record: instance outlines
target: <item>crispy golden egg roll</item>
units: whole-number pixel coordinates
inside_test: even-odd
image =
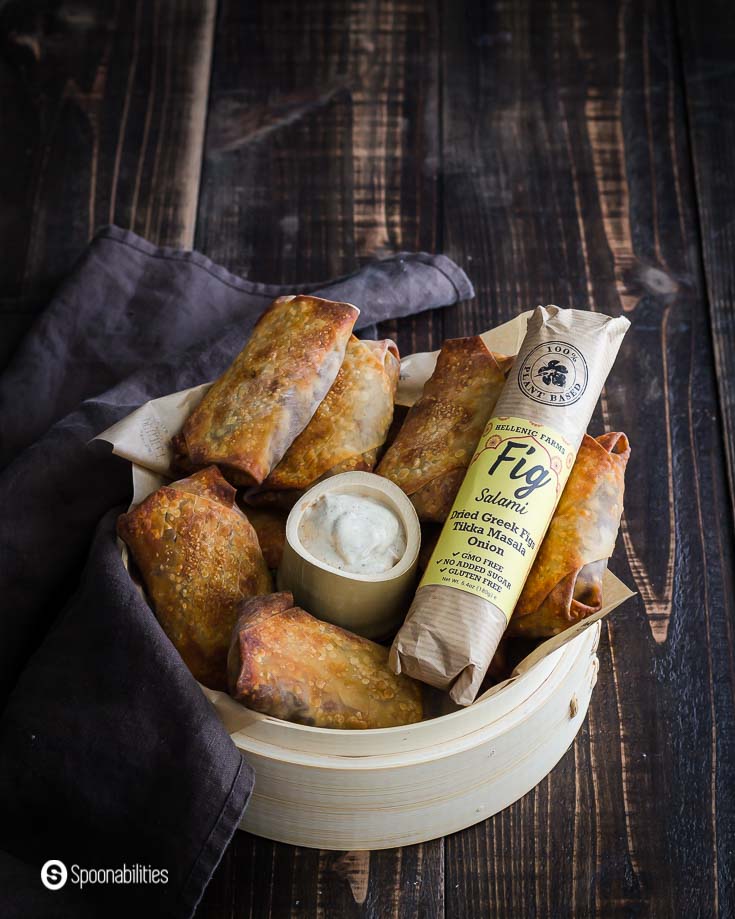
[[[279,462],[295,439],[307,425],[337,377],[358,311],[353,305],[300,295],[280,297],[273,302],[259,319],[248,342],[229,368],[212,386],[187,420],[173,447],[180,461],[184,452],[194,467],[215,463],[229,480],[238,485],[260,484]]]
[[[281,592],[244,601],[232,638],[228,660],[229,694],[248,708],[288,721],[325,728],[357,729],[380,728],[409,724],[422,719],[422,704],[419,684],[410,678],[395,675],[388,666],[388,650],[380,645],[315,618],[293,604],[293,594]]]
[[[271,578],[263,558],[254,529],[234,502],[235,489],[227,483],[215,467],[209,467],[190,477],[160,488],[129,512],[118,517],[117,533],[130,549],[159,622],[195,677],[212,689],[226,689],[226,664],[229,643],[239,604],[245,598],[272,590]]]
[[[352,336],[348,342],[343,363],[334,383],[305,429],[295,440],[283,458],[260,488],[249,492],[246,497],[248,504],[291,507],[306,489],[322,479],[346,471],[372,471],[391,424],[393,416],[395,392],[400,371],[400,360],[397,348],[392,341],[362,341]]]
[[[623,508],[624,476],[631,448],[625,434],[616,432],[603,435],[595,439],[585,434],[567,483],[510,621],[506,635],[536,638],[553,636],[602,608],[602,578],[615,544]]]
[[[421,397],[411,408],[401,429],[379,464],[376,472],[392,480],[410,497],[422,521],[443,522],[447,516],[485,426],[490,417],[512,362],[512,358],[490,352],[480,336],[446,340],[439,354],[434,372],[425,385]]]

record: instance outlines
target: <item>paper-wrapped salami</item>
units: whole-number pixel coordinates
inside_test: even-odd
[[[572,468],[580,444],[629,322],[624,318],[550,306],[535,309],[517,357],[477,447],[405,621],[394,642],[390,659],[394,669],[446,690],[458,704],[472,703],[510,618]]]

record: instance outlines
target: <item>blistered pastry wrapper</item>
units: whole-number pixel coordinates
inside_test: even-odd
[[[198,404],[212,384],[210,382],[147,402],[95,438],[110,443],[113,453],[132,462],[133,494],[130,507],[134,507],[159,487],[174,478],[171,438],[180,431],[187,417]],[[491,697],[534,667],[634,595],[632,591],[610,571],[606,571],[603,580],[604,605],[597,613],[543,642],[517,666],[509,680],[492,687],[480,696],[477,702]],[[396,394],[396,404],[410,407],[419,397],[436,364],[437,352],[418,352],[402,358],[400,376]],[[517,353],[524,338],[530,311],[526,311],[513,319],[482,334],[483,340],[491,351],[512,355]],[[233,734],[265,716],[253,713],[231,699],[227,694],[201,686],[202,690],[219,715],[227,730]],[[124,565],[128,566],[127,547],[118,541]]]
[[[173,469],[174,455],[171,445],[171,438],[180,432],[187,418],[200,403],[213,382],[207,382],[195,387],[174,393],[149,401],[93,439],[109,442],[115,454],[129,460],[140,469],[136,476],[141,480],[137,483],[134,469],[134,483],[141,491],[136,504],[162,483],[160,478],[145,485],[144,469],[170,480],[175,475]],[[433,372],[439,351],[414,353],[402,359],[395,399],[397,405],[410,406],[418,399],[426,382]],[[507,354],[516,354],[525,334],[527,319],[532,314],[528,310],[510,321],[482,334],[482,338],[490,350]]]
[[[627,436],[621,432],[609,432],[596,438],[585,435],[579,449],[570,476],[510,620],[507,635],[534,638],[548,638],[563,631],[576,621],[597,612],[604,601],[602,578],[616,541],[623,509],[625,469],[631,452]]]
[[[344,359],[346,347],[359,312],[355,306],[307,295],[291,295],[277,298],[262,313],[244,347],[186,420],[179,438],[179,451],[195,467],[216,463],[226,478],[236,485],[259,485],[282,458],[295,439],[305,428],[334,383]]]
[[[566,310],[538,307],[529,320],[526,335],[474,455],[426,569],[406,619],[390,650],[393,669],[449,692],[454,701],[462,706],[474,701],[515,606],[574,463],[574,459],[629,323],[624,317],[614,318],[590,311]]]
[[[372,471],[393,420],[395,391],[400,371],[398,347],[390,340],[362,341],[353,335],[348,342],[343,363],[334,383],[305,428],[293,442],[280,462],[259,488],[249,489],[243,497],[249,506],[290,509],[307,489],[323,479],[346,471]]]
[[[514,358],[489,351],[480,336],[446,339],[439,354],[434,372],[425,385],[420,398],[409,410],[402,426],[377,467],[377,473],[393,481],[411,499],[421,522],[443,522],[447,517],[480,437],[500,394]]]
[[[401,726],[423,720],[420,683],[392,673],[388,666],[388,650],[381,645],[316,618],[294,604],[293,594],[282,592],[253,598],[240,606],[240,617],[232,634],[228,662],[229,689],[233,698],[249,708],[280,719],[320,728],[365,729]]]
[[[217,689],[225,690],[227,651],[241,600],[272,590],[272,581],[263,558],[255,530],[235,503],[235,490],[213,465],[191,476],[159,488],[135,508],[118,518],[116,530],[133,555],[158,621],[196,678]]]

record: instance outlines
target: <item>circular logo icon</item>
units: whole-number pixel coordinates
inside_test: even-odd
[[[551,341],[535,347],[526,356],[522,363],[518,377],[518,383],[522,392],[534,401],[546,405],[569,405],[578,401],[586,390],[588,379],[588,368],[583,355],[577,348],[564,341]]]
[[[41,870],[41,880],[45,887],[51,890],[57,890],[64,886],[67,880],[68,874],[65,864],[59,860],[52,859],[45,862]]]

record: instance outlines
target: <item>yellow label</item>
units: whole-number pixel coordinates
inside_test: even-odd
[[[510,618],[574,462],[575,452],[569,443],[550,427],[515,417],[495,417],[488,422],[419,586],[444,585],[471,593],[491,602]]]

